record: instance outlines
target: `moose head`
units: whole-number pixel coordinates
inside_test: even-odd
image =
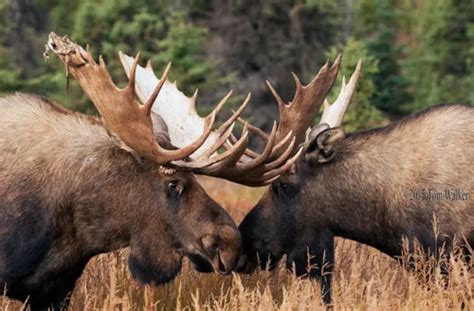
[[[201,118],[195,110],[196,96],[188,98],[167,80],[169,64],[159,80],[150,67],[139,67],[139,57],[120,56],[129,78],[128,85],[121,90],[114,84],[101,57],[98,65],[89,52],[67,38],[50,33],[46,49],[59,56],[72,76],[77,80],[100,114],[102,119],[73,112],[33,95],[17,94],[0,99],[2,137],[0,143],[3,160],[0,164],[0,285],[6,286],[9,297],[28,301],[32,307],[59,306],[74,286],[75,282],[92,256],[130,245],[129,266],[133,276],[144,283],[161,284],[174,278],[180,269],[183,257],[187,256],[198,270],[227,274],[234,268],[241,254],[241,236],[237,227],[225,210],[209,197],[196,180],[194,174],[208,175],[252,186],[270,184],[294,164],[297,158],[286,152],[276,160],[269,158],[276,146],[276,125],[263,153],[247,157],[248,129],[245,125],[239,138],[234,140],[233,127],[250,99],[249,95],[231,117],[214,130],[215,116],[232,94],[228,93],[208,116]]]
[[[313,269],[308,266],[321,264],[323,255],[316,252],[325,250],[310,248],[316,239],[325,238],[314,233],[311,223],[305,223],[311,216],[313,203],[311,193],[315,190],[311,189],[313,176],[318,173],[318,168],[331,161],[337,153],[339,144],[345,136],[344,131],[340,126],[344,114],[354,92],[361,68],[360,60],[348,83],[343,79],[341,91],[334,104],[330,105],[326,98],[337,76],[341,59],[340,54],[331,67],[327,62],[310,83],[304,87],[297,76],[293,74],[296,86],[295,96],[289,104],[285,103],[267,80],[267,84],[279,107],[280,121],[276,140],[290,132],[295,133],[296,143],[292,153],[296,152],[297,148],[302,148],[302,155],[292,167],[278,179],[274,181],[258,203],[246,216],[239,227],[242,234],[245,255],[241,259],[238,271],[250,273],[260,264],[262,268],[275,268],[280,259],[286,254],[288,268],[294,268],[298,276],[308,274],[315,275],[321,272],[321,267]],[[319,124],[311,128],[311,123],[323,104],[324,108]],[[267,135],[256,129],[260,136],[265,140]]]

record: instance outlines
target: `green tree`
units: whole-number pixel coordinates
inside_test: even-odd
[[[119,85],[125,85],[126,79],[117,54],[120,50],[130,55],[142,51],[142,64],[151,59],[158,76],[170,60],[173,66],[170,76],[170,80],[178,80],[180,88],[190,95],[196,87],[204,90],[214,88],[221,81],[215,77],[214,62],[209,60],[205,46],[207,35],[207,28],[194,23],[189,17],[199,5],[187,5],[170,1],[151,2],[144,0],[104,0],[94,1],[90,0],[78,1],[39,0],[33,4],[35,12],[47,13],[47,23],[38,28],[25,22],[21,29],[28,30],[27,43],[36,47],[34,51],[17,56],[21,66],[12,63],[12,57],[15,53],[11,45],[7,42],[9,38],[15,37],[13,18],[16,13],[11,10],[29,11],[33,8],[22,8],[23,2],[11,1],[14,5],[9,8],[7,2],[0,2],[0,73],[0,94],[15,91],[25,91],[39,93],[59,102],[67,107],[87,113],[95,113],[95,110],[78,85],[73,80],[66,91],[67,82],[64,68],[59,60],[53,58],[45,63],[41,58],[41,49],[49,31],[53,30],[62,35],[67,34],[75,41],[83,45],[89,44],[93,55],[97,59],[99,53],[103,55],[111,74]],[[30,60],[24,59],[24,55],[31,57],[36,65],[28,66]],[[27,14],[24,19],[28,22]]]
[[[173,14],[169,21],[169,28],[165,37],[157,45],[161,53],[155,56],[158,66],[163,68],[167,63],[171,61],[173,65],[173,76],[179,78],[179,83],[188,94],[194,91],[195,88],[210,88],[216,85],[213,71],[214,67],[212,62],[207,59],[204,42],[206,41],[207,29],[203,27],[198,27],[186,21],[186,17],[180,12]]]
[[[378,59],[379,63],[378,68],[378,72],[373,75],[373,81],[375,89],[370,99],[371,104],[383,111],[398,114],[404,113],[411,100],[408,93],[407,89],[409,85],[407,80],[401,73],[399,61],[403,46],[396,44],[397,34],[399,31],[399,21],[404,20],[402,10],[398,9],[394,0],[383,0],[379,1],[371,0],[360,0],[356,10],[357,19],[357,37],[364,40],[369,53]]]
[[[71,37],[82,44],[89,43],[95,56],[99,51],[107,57],[108,70],[116,77],[120,77],[123,83],[124,79],[123,70],[118,60],[117,53],[120,50],[128,54],[134,54],[141,50],[143,59],[150,60],[158,77],[167,63],[171,61],[173,65],[170,75],[171,80],[175,79],[179,81],[179,87],[189,95],[198,87],[205,89],[214,83],[216,79],[212,79],[213,63],[206,58],[205,43],[207,32],[206,28],[195,25],[188,21],[184,11],[175,10],[165,3],[151,4],[144,0],[103,0],[98,3],[94,0],[87,0],[82,2],[78,9]]]
[[[418,43],[411,48],[410,56],[405,63],[405,69],[408,76],[412,78],[414,99],[413,110],[440,103],[467,103],[474,104],[474,6],[470,0],[431,0],[423,2],[414,15],[416,35]]]
[[[9,53],[9,49],[5,47],[6,45],[6,38],[11,24],[10,24],[6,14],[6,2],[0,2],[0,94],[15,91],[19,86],[17,82],[19,79],[19,72],[12,67]]]
[[[42,61],[41,56],[42,46],[41,42],[46,39],[46,35],[42,36],[37,35],[40,30],[37,26],[44,21],[44,11],[42,7],[36,3],[32,2],[22,2],[14,3],[15,1],[3,2],[0,2],[0,93],[8,93],[16,91],[32,92],[47,96],[53,99],[63,99],[65,80],[62,73],[62,68],[53,64]],[[21,20],[16,24],[13,20]],[[46,27],[42,24],[41,29]],[[21,50],[21,54],[16,52]]]

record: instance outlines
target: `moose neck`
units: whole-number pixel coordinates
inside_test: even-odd
[[[147,193],[141,193],[143,178],[138,178],[147,173],[134,160],[128,153],[117,148],[111,148],[101,155],[102,159],[99,160],[87,170],[94,171],[95,181],[77,185],[78,200],[75,207],[76,223],[78,224],[79,236],[87,251],[93,254],[103,253],[129,246],[133,223],[137,222],[136,216],[143,205],[142,197],[147,197]],[[87,171],[83,171],[84,176],[88,175]],[[114,165],[110,166],[110,161],[114,161]],[[139,191],[131,191],[136,188]]]
[[[323,219],[335,236],[339,236],[357,241],[374,247],[392,256],[398,255],[401,250],[401,239],[411,233],[405,229],[416,227],[411,225],[412,219],[417,219],[421,222],[426,222],[425,226],[430,226],[430,218],[420,214],[421,208],[411,208],[412,203],[403,195],[418,184],[416,180],[407,181],[405,177],[431,173],[429,169],[425,172],[420,172],[424,167],[423,163],[410,158],[402,141],[398,142],[397,134],[386,129],[358,133],[349,136],[343,141],[337,156],[329,163],[316,168],[311,172],[313,180],[310,184],[311,190],[316,198],[312,201],[317,203],[317,217]],[[321,224],[321,219],[315,221]]]
[[[57,146],[44,145],[38,158],[46,158],[50,161],[41,161],[42,165],[50,163],[42,169],[40,174],[34,176],[45,194],[43,198],[43,206],[49,206],[55,210],[57,229],[61,234],[61,245],[68,245],[77,252],[77,257],[81,254],[86,257],[128,246],[130,239],[130,223],[133,219],[133,206],[140,203],[139,192],[135,193],[131,189],[140,189],[140,177],[144,170],[137,162],[132,155],[116,146],[100,123],[87,117],[64,114],[57,119],[74,127],[80,135],[73,136],[68,133],[63,133],[63,126],[58,126],[54,133],[56,141],[60,141],[63,145],[59,153]],[[42,180],[49,180],[43,184]],[[43,144],[42,140],[37,144]]]

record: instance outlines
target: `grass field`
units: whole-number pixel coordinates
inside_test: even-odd
[[[127,249],[95,257],[88,265],[73,294],[70,309],[75,310],[269,310],[324,310],[318,283],[303,279],[298,279],[281,267],[272,272],[261,271],[249,276],[245,275],[233,275],[224,277],[213,274],[201,274],[194,271],[186,263],[177,280],[164,286],[158,287],[143,287],[131,279],[126,263]],[[448,284],[437,270],[431,277],[409,273],[392,259],[371,248],[347,240],[337,239],[336,264],[333,287],[334,309],[339,310],[450,310],[474,310],[473,290],[474,286],[473,268],[453,257],[450,264],[451,276]],[[245,214],[259,198],[264,189],[251,189],[202,177],[202,182],[209,193],[213,197],[239,222]],[[0,297],[0,310],[15,310],[23,308],[22,304]],[[419,259],[416,264],[421,270],[428,271],[432,263]]]

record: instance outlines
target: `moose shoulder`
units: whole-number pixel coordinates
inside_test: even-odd
[[[308,135],[305,142],[305,154],[296,164],[293,170],[274,182],[258,204],[249,213],[240,225],[247,261],[244,265],[241,261],[240,270],[249,272],[256,268],[258,254],[264,268],[269,258],[272,268],[285,253],[288,267],[294,266],[298,275],[307,274],[309,263],[315,267],[309,272],[309,276],[321,278],[320,266],[326,267],[322,285],[325,302],[331,302],[330,286],[334,257],[333,237],[339,236],[370,245],[391,256],[402,255],[402,239],[408,239],[411,249],[416,239],[427,253],[436,254],[439,246],[449,253],[455,239],[461,243],[474,245],[474,108],[460,105],[437,106],[386,127],[346,135],[340,126],[344,109],[337,108],[348,104],[349,94],[345,103],[339,102],[325,109],[320,125],[315,126]],[[313,98],[314,102],[322,102],[321,98]],[[318,112],[316,108],[311,118]]]
[[[242,157],[248,141],[246,130],[234,144],[227,144],[223,153],[216,152],[231,136],[234,123],[249,101],[248,97],[232,116],[217,129],[211,130],[215,115],[230,96],[226,96],[206,118],[200,118],[194,110],[195,97],[187,98],[167,80],[168,67],[161,79],[155,77],[150,67],[144,69],[138,65],[138,56],[126,69],[130,77],[128,87],[119,90],[113,83],[102,60],[98,65],[89,53],[65,37],[61,38],[52,33],[48,42],[49,49],[60,57],[100,112],[102,119],[70,111],[35,95],[17,94],[0,98],[0,284],[9,297],[28,302],[32,308],[61,307],[90,258],[95,255],[130,245],[129,267],[134,277],[143,283],[161,284],[174,278],[180,270],[183,256],[188,256],[199,271],[216,271],[223,274],[231,273],[241,254],[241,237],[237,227],[228,214],[208,196],[196,180],[193,173],[206,174],[246,184],[263,185],[293,165],[296,158],[283,157],[278,165],[267,170],[268,153],[256,155],[256,160],[246,162]],[[177,105],[186,112],[178,122],[171,122],[160,107]],[[146,95],[141,105],[135,93],[136,88]],[[195,136],[175,135],[184,129]],[[168,97],[157,97],[163,87]],[[245,174],[245,170],[259,171],[251,176]],[[266,145],[269,151],[273,151],[273,145]],[[122,56],[126,65],[129,58]]]

